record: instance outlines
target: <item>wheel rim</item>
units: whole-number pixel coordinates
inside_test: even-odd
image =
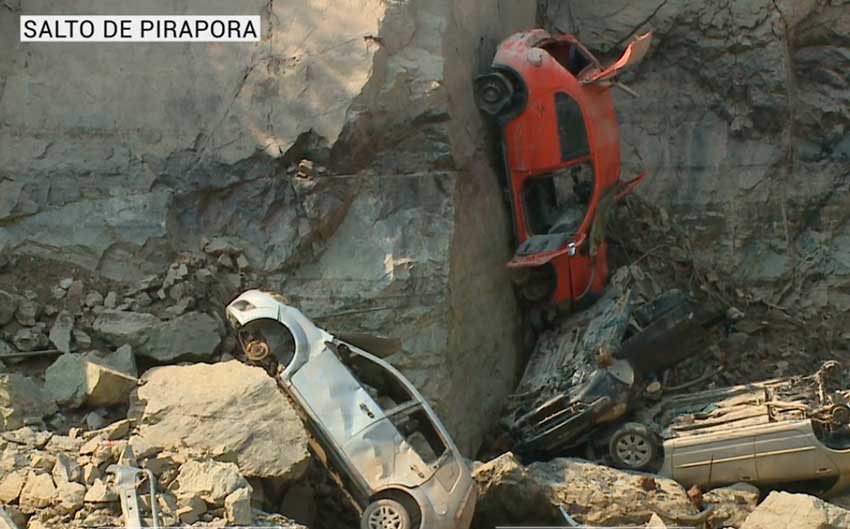
[[[649,463],[652,454],[652,450],[649,441],[645,438],[637,434],[627,434],[618,439],[616,446],[616,452],[621,461],[633,468],[639,468]]]
[[[369,514],[368,523],[370,529],[405,529],[402,514],[396,509],[388,505],[382,505]]]

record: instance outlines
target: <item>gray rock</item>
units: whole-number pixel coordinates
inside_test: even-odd
[[[135,378],[94,362],[79,354],[64,354],[57,359],[47,370],[45,374],[46,385],[53,398],[59,403],[73,407],[78,407],[84,404],[91,406],[108,406],[127,402],[129,394],[136,386],[137,382]]]
[[[76,459],[65,454],[58,453],[52,471],[52,476],[55,484],[59,485],[70,482],[79,482],[82,478],[82,469]]]
[[[236,361],[214,364],[199,364],[184,366],[167,366],[151,369],[143,375],[141,384],[132,396],[129,417],[137,420],[137,436],[130,438],[135,450],[137,439],[142,439],[155,450],[178,449],[185,446],[211,454],[228,454],[237,464],[243,475],[293,480],[303,475],[308,462],[307,435],[298,417],[287,400],[277,389],[274,381],[258,368],[249,367]]]
[[[97,412],[97,410],[88,413],[85,417],[85,423],[89,430],[96,430],[106,425],[106,421],[102,414]]]
[[[71,286],[73,284],[74,280],[71,276],[67,278],[63,278],[59,283],[59,287],[63,289],[64,290],[68,290]]]
[[[238,467],[233,463],[228,463],[209,460],[205,461],[189,461],[181,465],[176,481],[179,496],[189,497],[194,496],[200,497],[208,504],[220,506],[224,504],[226,497],[238,489],[245,488],[249,493],[248,497],[250,498],[250,486],[240,473]]]
[[[95,333],[116,346],[131,344],[135,354],[163,362],[170,362],[178,360],[211,358],[220,341],[218,322],[207,314],[196,312],[191,312],[164,323],[150,314],[113,311],[105,311],[97,317],[93,327]]]
[[[17,429],[24,425],[24,420],[29,417],[43,418],[58,411],[55,403],[41,385],[18,373],[5,373],[0,375],[0,431]]]
[[[132,346],[129,344],[124,344],[114,351],[109,353],[103,353],[98,351],[94,351],[88,354],[88,357],[95,362],[135,378],[139,375]]]
[[[74,317],[69,311],[63,311],[58,314],[50,331],[49,339],[58,350],[64,353],[70,353],[71,349],[71,339],[74,323]]]
[[[103,295],[96,291],[92,291],[85,297],[84,304],[88,307],[94,307],[102,305],[104,301]]]
[[[103,304],[106,309],[113,309],[117,306],[118,302],[118,294],[114,291],[109,291],[104,300]]]
[[[807,529],[844,529],[850,526],[850,511],[840,508],[808,495],[774,491],[748,516],[740,529],[778,529],[782,528]]]
[[[20,300],[15,314],[15,318],[20,325],[27,327],[31,327],[35,325],[39,310],[39,305],[34,301],[25,298]]]
[[[74,342],[79,349],[86,349],[90,347],[92,343],[91,337],[85,332],[80,329],[74,329],[72,333],[73,335]]]
[[[24,352],[41,350],[46,349],[49,345],[49,339],[45,334],[33,327],[25,327],[18,330],[13,337],[13,343],[16,349]]]
[[[18,301],[17,297],[5,291],[0,290],[0,326],[6,325],[8,323],[13,319],[18,307]]]

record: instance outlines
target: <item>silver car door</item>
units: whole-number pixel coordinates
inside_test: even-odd
[[[756,466],[754,455],[754,436],[745,434],[741,436],[731,432],[720,435],[700,435],[676,439],[666,444],[672,447],[672,477],[678,481],[688,484],[701,484],[705,485],[734,483],[740,481],[749,482],[757,480]]]
[[[357,434],[383,418],[383,413],[380,408],[364,388],[360,385],[351,372],[327,346],[322,352],[312,358],[291,377],[293,387],[303,402],[318,420],[320,426],[328,435],[338,448],[342,448]]]
[[[838,469],[815,435],[809,420],[787,422],[768,425],[759,431],[756,436],[756,462],[759,481],[766,484],[827,478],[838,474]]]

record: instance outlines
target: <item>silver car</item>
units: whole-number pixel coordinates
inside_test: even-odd
[[[311,448],[347,492],[361,514],[361,529],[466,529],[470,524],[476,502],[477,490],[468,467],[448,433],[423,397],[394,367],[365,349],[376,351],[386,343],[359,335],[333,335],[317,326],[278,294],[250,289],[227,306],[227,318],[236,331],[246,360],[267,370],[294,404],[313,435]]]

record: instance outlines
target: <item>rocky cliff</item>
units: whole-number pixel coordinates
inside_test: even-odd
[[[519,316],[503,264],[510,250],[509,229],[488,155],[489,146],[469,88],[472,75],[489,61],[496,43],[504,36],[534,23],[535,6],[498,1],[274,1],[265,2],[156,2],[120,8],[105,2],[7,2],[0,9],[0,190],[0,245],[4,258],[35,258],[31,280],[47,273],[47,262],[73,266],[94,280],[133,282],[163,269],[179,252],[199,250],[203,238],[222,237],[243,251],[249,267],[259,275],[256,285],[284,291],[307,313],[332,329],[369,331],[402,338],[406,351],[392,359],[434,402],[466,450],[474,450],[510,388],[517,368]],[[105,14],[254,14],[263,17],[262,39],[258,44],[34,44],[17,42],[19,14]],[[294,178],[294,164],[305,157],[315,163],[312,179]],[[223,297],[235,295],[239,284],[230,282]]]

